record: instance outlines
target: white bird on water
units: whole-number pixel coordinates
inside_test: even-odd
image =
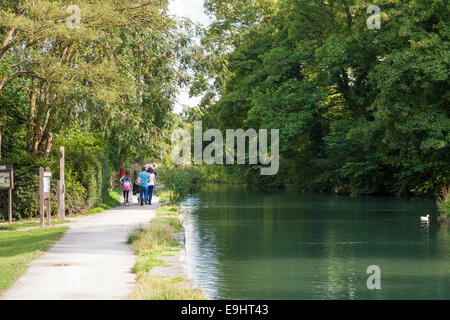
[[[422,221],[429,221],[429,219],[430,215],[428,213],[426,217],[425,216],[421,216],[420,219]]]

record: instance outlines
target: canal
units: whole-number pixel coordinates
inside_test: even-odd
[[[181,204],[181,210],[185,220],[188,271],[209,298],[216,299],[450,299],[450,245],[449,228],[436,222],[437,212],[433,200],[338,196],[281,190],[263,190],[240,186],[218,185],[209,185],[197,194],[188,196]],[[377,265],[381,272],[381,289],[370,290],[367,286],[367,267]],[[421,223],[420,216],[429,213],[432,217],[430,223]]]

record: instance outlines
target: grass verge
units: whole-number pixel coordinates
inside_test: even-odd
[[[128,241],[139,258],[133,270],[137,275],[137,284],[129,299],[138,300],[201,300],[206,299],[200,290],[194,290],[183,288],[177,284],[186,280],[182,278],[177,278],[166,280],[159,276],[149,275],[148,273],[152,268],[164,264],[159,258],[165,256],[169,256],[171,251],[180,250],[175,247],[179,244],[175,238],[175,234],[180,231],[182,226],[178,218],[178,209],[175,205],[158,208],[156,217],[152,220],[148,226],[138,228],[129,236]]]
[[[109,192],[107,198],[101,202],[96,204],[93,208],[81,214],[81,215],[86,215],[99,213],[104,211],[108,209],[114,208],[120,205],[121,203],[122,190],[121,186],[118,186]],[[12,230],[20,228],[26,228],[39,227],[41,223],[37,220],[29,220],[27,221],[19,221],[15,223],[9,224],[5,222],[0,222],[0,230]],[[70,220],[65,220],[63,221],[52,221],[52,225],[56,225],[63,224],[70,222]],[[80,215],[80,214],[70,214],[66,217],[72,217]]]
[[[0,232],[0,295],[14,283],[26,270],[30,262],[39,257],[53,245],[68,230],[68,226],[56,228],[42,229],[26,231],[10,231]]]
[[[105,210],[117,207],[121,204],[121,198],[122,190],[121,186],[118,186],[109,192],[107,197],[100,203],[96,204],[94,208],[91,209],[85,213],[83,214],[93,214],[102,212]]]
[[[27,228],[40,227],[40,222],[38,221],[24,221],[26,222],[21,222],[9,224],[1,224],[0,227],[0,231],[5,230],[11,230],[23,228]],[[66,220],[62,221],[52,221],[51,224],[53,225],[57,225],[69,223],[72,222],[69,220]],[[45,222],[46,224],[46,219]]]
[[[160,203],[172,202],[177,200],[181,197],[172,190],[165,188],[160,188],[155,190],[154,194],[159,197],[160,201]]]
[[[148,274],[138,276],[138,282],[136,287],[130,298],[134,300],[205,300],[205,298],[199,290],[192,290],[183,288],[177,285],[185,279],[177,278],[166,280],[159,276],[153,276]]]

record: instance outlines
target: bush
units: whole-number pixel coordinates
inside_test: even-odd
[[[161,203],[169,202],[173,201],[177,199],[177,196],[173,190],[165,189],[156,189],[154,193],[157,197],[158,196]]]
[[[13,156],[1,162],[12,164],[14,168],[15,188],[13,192],[13,219],[28,219],[39,215],[39,167],[49,167],[52,173],[51,182],[51,206],[52,214],[56,214],[57,206],[56,195],[57,181],[59,177],[59,149],[61,145],[65,145],[65,155],[66,213],[80,213],[90,209],[100,202],[109,199],[109,193],[114,187],[111,182],[113,173],[109,158],[109,150],[100,140],[89,134],[85,134],[76,129],[72,129],[55,138],[53,149],[48,158],[32,155],[25,151],[16,152]],[[7,192],[0,192],[0,218],[7,220]]]
[[[25,153],[21,153],[20,156],[15,159],[5,160],[4,163],[12,164],[14,168],[14,180],[13,201],[13,218],[30,218],[39,214],[39,167],[51,167],[51,161],[30,156]],[[1,196],[0,200],[1,206],[1,215],[5,220],[7,217],[7,192],[1,192]]]
[[[58,157],[59,146],[65,146],[66,162],[66,171],[71,170],[74,180],[78,182],[73,185],[72,193],[77,194],[82,193],[84,200],[83,207],[74,207],[73,210],[78,211],[93,207],[97,203],[108,196],[108,192],[112,190],[111,181],[112,172],[109,160],[109,149],[103,144],[101,140],[89,134],[86,134],[75,128],[65,132],[57,137],[54,149],[55,154],[53,156]]]
[[[450,218],[450,186],[448,187],[443,189],[441,193],[441,195],[437,202],[438,209],[442,217],[446,219]]]
[[[86,200],[86,195],[87,191],[81,182],[77,180],[78,173],[74,172],[72,168],[66,168],[65,171],[66,198],[65,201],[66,211],[69,213],[80,213],[88,208]]]
[[[199,190],[202,184],[205,180],[205,174],[198,168],[194,167],[176,168],[172,168],[165,167],[158,169],[158,178],[159,182],[164,183],[166,188],[173,191],[177,197]]]

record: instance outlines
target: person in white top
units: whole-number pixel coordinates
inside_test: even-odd
[[[150,177],[148,181],[148,204],[150,205],[152,204],[152,200],[153,190],[156,189],[156,176],[154,172],[153,168],[149,167],[147,170],[147,171],[150,175]]]

